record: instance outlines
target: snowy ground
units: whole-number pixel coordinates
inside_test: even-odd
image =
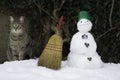
[[[49,69],[48,69],[44,67],[39,67],[35,64],[37,64],[37,60],[32,60],[32,59],[30,60],[19,61],[7,62],[3,63],[5,64],[0,64],[0,80],[120,80],[120,64],[104,64],[104,67],[99,69],[81,69],[68,67],[65,61],[63,62],[62,63],[62,68],[59,70],[55,70],[57,71]]]

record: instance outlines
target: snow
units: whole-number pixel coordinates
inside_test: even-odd
[[[30,80],[119,80],[120,78],[120,64],[111,64],[113,63],[104,64],[104,67],[95,69],[88,69],[76,68],[70,67],[67,65],[67,61],[63,61],[61,67],[61,69],[59,70],[54,70],[46,68],[41,66],[37,66],[37,61],[39,60],[35,59],[37,60],[33,59],[28,60],[18,61],[6,62],[2,64],[0,64],[0,80],[27,80],[25,79]]]

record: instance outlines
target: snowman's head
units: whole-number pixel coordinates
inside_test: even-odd
[[[82,18],[84,19],[79,20],[77,24],[77,27],[78,31],[83,32],[87,32],[91,30],[92,28],[92,22],[88,19]]]
[[[92,22],[90,20],[90,16],[88,12],[86,11],[80,11],[78,15],[78,20],[77,27],[78,31],[83,32],[87,32],[91,30],[92,26]]]

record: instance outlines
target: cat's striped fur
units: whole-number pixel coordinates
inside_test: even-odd
[[[10,17],[10,28],[9,41],[7,55],[7,57],[9,61],[18,60],[22,60],[26,57],[24,56],[28,56],[31,57],[32,53],[31,44],[30,46],[31,41],[29,40],[31,40],[28,34],[27,33],[26,27],[23,25],[24,21],[24,17],[22,16],[20,17],[19,22],[15,22],[13,17],[11,15]]]

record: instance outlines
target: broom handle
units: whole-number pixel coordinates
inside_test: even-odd
[[[61,16],[59,20],[58,26],[58,30],[60,30],[62,24],[63,18],[63,16]]]

